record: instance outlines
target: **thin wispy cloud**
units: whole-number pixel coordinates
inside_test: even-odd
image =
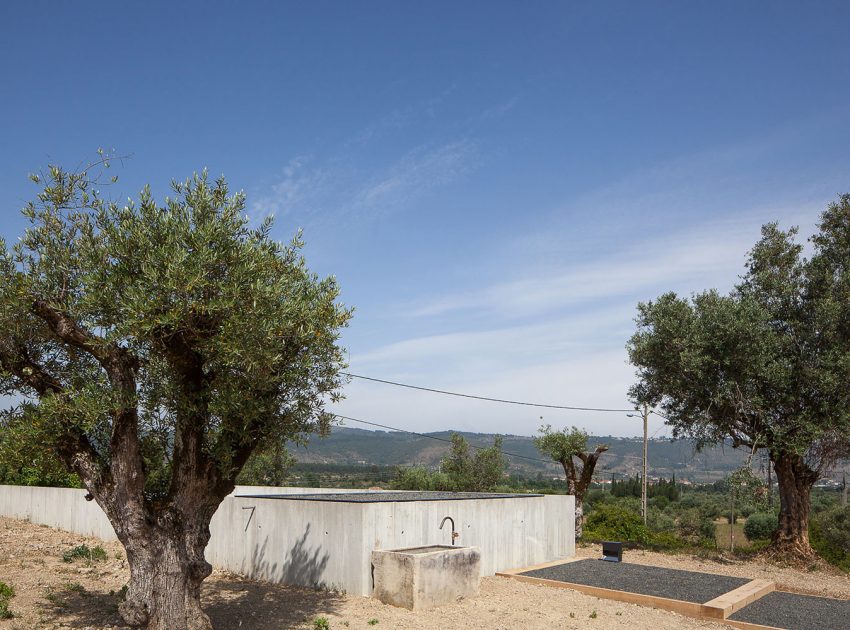
[[[435,187],[449,184],[470,171],[474,166],[476,155],[476,144],[467,138],[434,147],[421,146],[406,154],[358,192],[354,206],[373,209],[382,209],[401,205]]]
[[[438,145],[422,145],[408,151],[397,158],[382,165],[373,167],[367,176],[353,158],[337,158],[323,162],[305,157],[292,158],[282,169],[279,178],[262,193],[253,197],[252,210],[257,215],[286,215],[298,221],[307,222],[338,220],[346,217],[373,218],[389,213],[404,212],[412,202],[438,188],[451,184],[475,169],[478,155],[476,142],[463,138]]]
[[[508,99],[484,110],[478,118],[482,121],[486,121],[498,119],[506,115],[515,109],[520,100],[520,96],[516,95]]]
[[[325,169],[313,166],[310,156],[299,156],[291,159],[282,169],[278,180],[270,186],[267,192],[253,200],[253,210],[261,216],[287,215],[297,211],[303,212],[310,200],[315,200],[319,191],[326,187],[328,174]]]
[[[452,84],[439,93],[427,98],[418,100],[403,107],[394,109],[354,134],[351,139],[343,143],[343,149],[358,144],[367,144],[378,140],[387,133],[393,134],[422,120],[435,118],[443,105],[456,89],[456,85]]]
[[[728,286],[742,270],[747,251],[757,237],[760,221],[752,220],[725,221],[694,226],[684,231],[646,240],[629,246],[624,250],[581,264],[550,268],[544,273],[538,268],[529,276],[515,280],[497,283],[475,291],[467,291],[437,297],[409,310],[409,316],[428,317],[459,311],[483,311],[504,317],[517,317],[541,314],[598,300],[646,294],[648,290],[660,287],[681,288],[686,281],[690,286],[723,278]]]

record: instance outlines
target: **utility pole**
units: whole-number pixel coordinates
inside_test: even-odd
[[[648,514],[647,501],[647,467],[648,445],[648,424],[649,408],[647,403],[643,404],[643,464],[642,487],[642,507],[643,519],[645,526],[647,523]]]
[[[842,490],[842,494],[841,503],[842,507],[846,507],[848,500],[848,488],[846,476],[846,471],[843,475]]]
[[[650,412],[648,403],[643,403],[643,407],[641,415],[643,420],[643,443],[642,484],[641,507],[644,524],[647,524],[648,511],[647,508],[647,467],[648,445],[648,419]],[[629,417],[637,417],[637,414],[625,414]]]

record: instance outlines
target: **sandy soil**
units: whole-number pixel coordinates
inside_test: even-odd
[[[499,629],[546,630],[566,628],[651,628],[655,630],[692,629],[722,629],[728,626],[694,620],[671,613],[589,597],[571,591],[535,586],[504,578],[484,578],[480,596],[420,614],[382,604],[369,598],[255,582],[217,571],[204,583],[203,604],[218,629],[268,630],[273,629],[311,629],[318,617],[326,617],[332,629],[391,628],[401,630]],[[0,630],[56,629],[61,627],[99,629],[122,628],[117,611],[120,590],[129,575],[121,546],[15,520],[0,518],[0,580],[13,585],[16,591],[10,607],[17,617],[0,622]],[[62,553],[82,543],[92,547],[100,545],[108,552],[107,561],[63,563]],[[668,555],[628,553],[630,560],[672,566]],[[709,567],[677,556],[678,567],[729,573],[727,566]],[[581,553],[592,557],[594,549],[581,549]]]
[[[624,554],[624,561],[642,564],[756,579],[768,579],[775,582],[778,590],[844,599],[850,599],[850,576],[826,565],[818,565],[817,570],[806,571],[753,559],[744,561],[732,559],[723,559],[718,555],[708,558],[697,557],[689,554],[666,554],[648,551],[626,550]],[[577,548],[577,555],[581,557],[600,557],[600,545],[588,545]]]

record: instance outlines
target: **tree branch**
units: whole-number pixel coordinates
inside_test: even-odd
[[[57,439],[57,450],[60,457],[67,467],[77,473],[90,489],[97,490],[101,488],[104,481],[101,459],[85,434],[64,419],[59,419],[64,432]],[[65,391],[60,381],[51,375],[40,365],[29,359],[27,349],[19,346],[15,351],[10,351],[7,346],[0,344],[0,366],[37,392],[40,398],[54,395],[59,397]]]
[[[121,405],[112,412],[112,429],[110,439],[110,451],[114,454],[110,461],[111,477],[130,480],[122,488],[121,496],[114,497],[115,501],[128,506],[138,508],[143,504],[145,479],[144,464],[138,437],[138,411],[133,401],[136,395],[136,371],[139,365],[138,360],[130,351],[115,344],[107,344],[62,312],[52,307],[44,300],[35,300],[32,305],[32,312],[44,321],[59,340],[75,348],[85,351],[99,363],[106,373],[112,386],[121,393],[124,398]],[[65,453],[63,457],[67,461],[75,461],[73,450],[78,447],[83,449],[89,440],[79,431],[72,438],[63,442]]]

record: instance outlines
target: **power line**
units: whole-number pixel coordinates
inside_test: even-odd
[[[451,439],[443,438],[437,436],[426,434],[382,424],[358,419],[334,413],[332,415],[343,420],[400,432],[447,443],[452,443]],[[501,451],[504,455],[547,464],[554,464],[553,460],[548,460],[526,456],[524,455],[503,450]],[[489,447],[483,447],[471,444],[469,446],[478,450],[484,450]]]
[[[465,398],[480,400],[499,403],[542,408],[597,412],[614,412],[619,413],[636,411],[632,409],[599,408],[548,404],[501,399],[455,392],[397,382],[344,372],[342,374],[354,378],[422,391]]]

